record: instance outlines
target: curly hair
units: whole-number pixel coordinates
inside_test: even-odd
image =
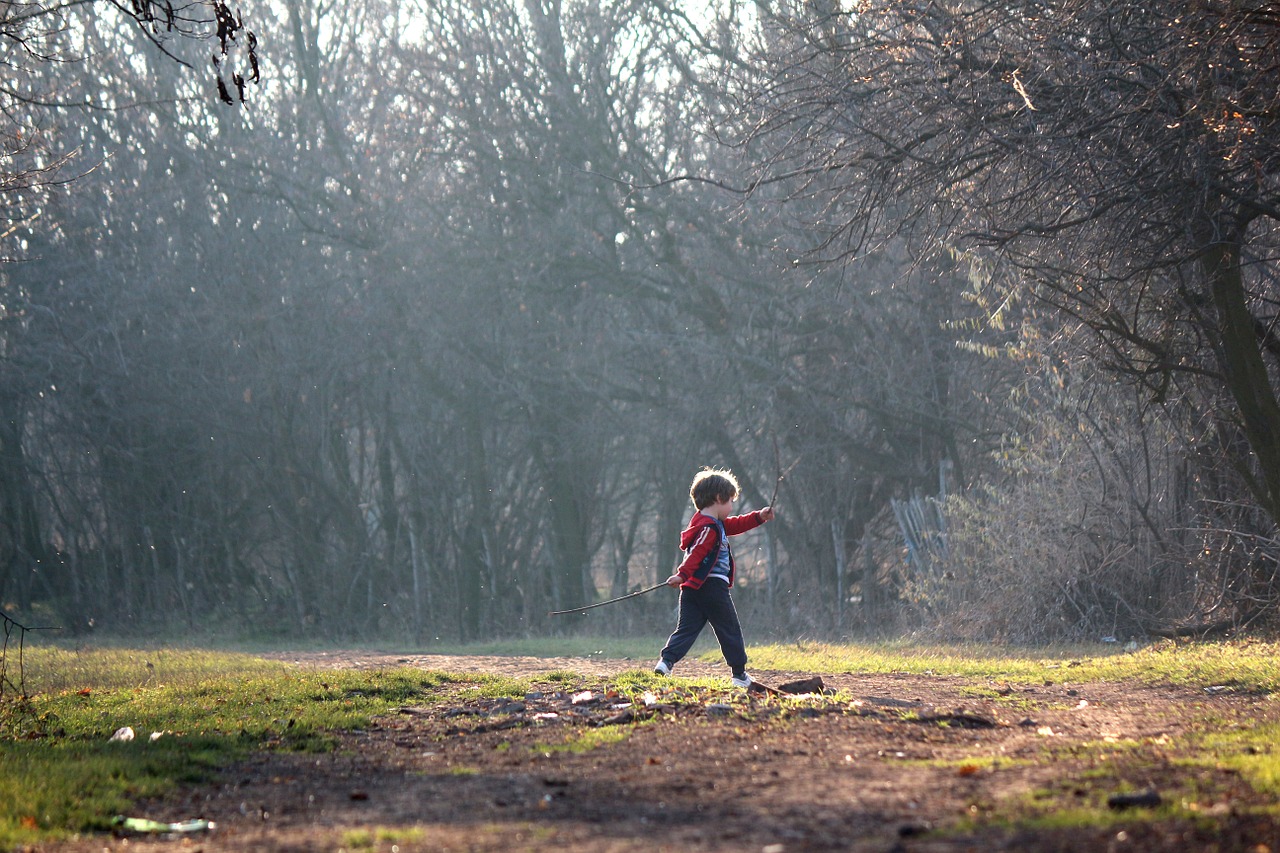
[[[699,510],[723,500],[735,500],[739,493],[739,487],[732,471],[704,468],[694,478],[690,488],[690,495],[695,509]]]

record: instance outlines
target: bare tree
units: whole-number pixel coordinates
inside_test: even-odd
[[[873,248],[879,235],[895,232],[954,245],[976,259],[990,257],[1000,263],[1007,291],[1024,288],[1091,327],[1111,360],[1160,394],[1172,372],[1185,371],[1225,384],[1233,405],[1220,413],[1239,425],[1254,459],[1245,462],[1258,500],[1280,520],[1280,412],[1266,358],[1272,348],[1271,311],[1280,148],[1280,89],[1272,66],[1280,36],[1273,7],[1265,3],[1206,3],[1191,9],[1154,10],[1141,3],[1064,2],[917,6],[875,1],[848,12],[838,5],[786,6],[769,14],[767,53],[740,106],[761,140],[782,133],[792,140],[758,179],[789,182],[795,193],[823,202],[827,257],[848,257]]]
[[[783,198],[800,209],[818,240],[808,259],[842,264],[900,244],[916,258],[951,253],[969,273],[954,280],[990,318],[1008,318],[1022,304],[1053,308],[1027,320],[1069,352],[1087,330],[1090,357],[1144,387],[1150,400],[1200,412],[1175,421],[1193,455],[1211,446],[1229,461],[1268,520],[1258,533],[1280,521],[1280,362],[1274,340],[1277,249],[1280,245],[1280,77],[1274,73],[1280,33],[1273,3],[1211,3],[1178,9],[1089,1],[924,5],[874,1],[861,4],[757,4],[762,22],[752,63],[735,63],[737,142],[762,167],[738,189]],[[1196,441],[1208,422],[1215,441]]]

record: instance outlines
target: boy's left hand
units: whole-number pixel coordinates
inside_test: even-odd
[[[762,521],[767,522],[773,520],[775,516],[775,510],[770,506],[766,506],[759,511],[759,514]]]

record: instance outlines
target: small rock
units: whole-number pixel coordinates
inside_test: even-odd
[[[1142,792],[1132,793],[1114,794],[1108,797],[1107,803],[1109,808],[1116,810],[1138,807],[1147,807],[1151,808],[1158,807],[1162,802],[1161,796],[1153,788]]]
[[[732,712],[733,708],[731,705],[722,703],[714,703],[706,705],[706,711],[709,716],[727,716]]]
[[[629,708],[602,721],[599,725],[615,725],[627,723],[634,721],[635,717],[632,709]]]
[[[778,686],[778,690],[783,693],[792,694],[822,693],[824,689],[824,682],[820,676],[814,676],[809,678],[788,682]]]

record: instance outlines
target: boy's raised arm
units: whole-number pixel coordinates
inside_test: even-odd
[[[772,507],[765,507],[760,510],[736,516],[731,516],[724,519],[723,524],[727,535],[737,535],[755,528],[774,518],[775,513]]]

